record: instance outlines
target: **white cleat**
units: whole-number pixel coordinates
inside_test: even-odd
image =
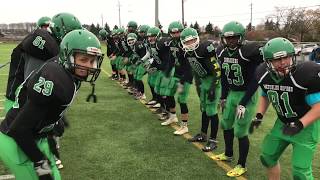
[[[161,123],[162,126],[166,126],[171,124],[174,123],[178,122],[178,119],[176,115],[171,115],[170,113],[170,116],[166,121]]]
[[[182,135],[186,133],[188,133],[188,127],[186,125],[182,125],[181,127],[180,125],[180,128],[174,132],[174,135]]]

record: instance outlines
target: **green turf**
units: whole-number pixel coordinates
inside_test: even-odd
[[[63,179],[90,179],[94,180],[99,179],[231,179],[225,176],[226,172],[200,150],[188,142],[182,137],[173,136],[173,129],[168,127],[161,127],[157,116],[153,114],[138,101],[133,100],[131,96],[115,82],[108,79],[106,74],[102,72],[97,82],[96,91],[98,98],[98,103],[89,103],[85,101],[91,89],[87,84],[83,84],[77,97],[67,114],[71,127],[67,130],[61,142],[61,156],[65,168],[61,171]],[[264,169],[259,160],[260,145],[263,138],[272,126],[275,118],[273,110],[269,110],[258,132],[250,136],[251,144],[247,165],[249,170],[245,177],[254,180],[266,179]],[[189,129],[191,134],[199,133],[200,121],[199,100],[193,87],[190,94],[189,105],[190,116]],[[291,147],[285,151],[281,159],[282,173],[282,179],[291,179],[290,171]],[[0,64],[4,63],[10,56],[11,51],[15,44],[0,44]],[[0,94],[4,94],[9,66],[0,70]],[[316,152],[313,168],[315,178],[320,180],[320,163],[320,153]],[[218,137],[220,147],[213,153],[221,153],[224,149],[223,136],[220,129]],[[107,58],[102,67],[110,73],[110,66]],[[0,161],[0,175],[8,173]],[[238,156],[237,143],[235,139],[235,160]],[[148,98],[150,97],[149,86],[145,86]],[[236,160],[227,165],[232,166],[236,164]],[[178,106],[176,111],[180,111]],[[0,116],[4,116],[2,111]]]

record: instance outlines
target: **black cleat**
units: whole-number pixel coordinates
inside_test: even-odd
[[[207,136],[205,134],[201,133],[197,134],[191,138],[187,140],[190,142],[206,142],[207,140]]]
[[[208,142],[204,148],[202,150],[205,152],[209,152],[215,150],[217,147],[217,143],[218,141],[214,139],[211,139],[211,137],[208,141]]]

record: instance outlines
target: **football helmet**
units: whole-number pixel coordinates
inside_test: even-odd
[[[296,65],[296,61],[295,54],[294,45],[288,40],[284,38],[280,37],[269,40],[260,50],[263,56],[263,60],[266,62],[268,71],[272,74],[275,79],[275,80],[279,80],[283,79],[283,77],[293,70]],[[286,57],[290,57],[291,59],[290,63],[282,67],[278,68],[274,67],[275,66],[271,63],[274,61],[279,60],[283,58],[288,58]]]
[[[221,40],[224,46],[225,46],[231,49],[235,49],[236,47],[241,45],[243,43],[245,34],[245,30],[244,26],[240,23],[236,21],[232,21],[228,23],[224,25],[224,26],[221,33]],[[229,37],[238,37],[237,43],[234,48],[233,45],[227,42],[226,38],[228,38]]]
[[[109,34],[105,29],[101,29],[99,32],[99,35],[102,40],[105,40]]]
[[[161,30],[157,27],[153,27],[149,28],[147,32],[148,42],[151,45],[155,45],[156,41],[161,37]]]
[[[136,31],[138,26],[136,22],[134,21],[129,21],[127,25],[128,33],[132,33]]]
[[[180,35],[180,40],[183,47],[183,50],[187,52],[196,50],[199,46],[200,41],[199,36],[196,30],[193,28],[188,27],[183,30]]]
[[[138,32],[139,36],[143,37],[142,38],[146,37],[148,29],[151,27],[147,25],[141,25],[140,27],[139,25]]]
[[[182,32],[184,28],[184,26],[178,21],[174,21],[170,23],[168,28],[168,32],[171,36],[171,33]]]
[[[92,33],[84,29],[80,30],[74,30],[68,33],[62,40],[60,46],[59,61],[66,69],[72,73],[75,78],[81,81],[84,81],[92,83],[98,78],[101,69],[100,69],[104,54],[101,53],[101,46],[99,41],[97,37]],[[92,68],[87,67],[79,65],[75,63],[75,57],[76,53],[86,54],[95,56],[95,61]],[[76,75],[75,72],[76,69],[87,70],[87,76],[85,77]]]
[[[60,13],[52,17],[52,23],[50,24],[50,28],[53,34],[59,42],[60,42],[67,33],[73,30],[78,29],[82,29],[82,26],[80,22],[73,14],[67,13]]]
[[[46,16],[42,17],[37,21],[37,26],[38,28],[42,28],[44,26],[45,27],[49,27],[49,26],[51,23],[51,18]]]

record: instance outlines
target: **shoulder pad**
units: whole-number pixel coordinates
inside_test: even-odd
[[[263,63],[259,65],[255,71],[255,76],[258,82],[259,82],[264,74],[268,72],[266,63]]]
[[[198,48],[196,50],[197,55],[201,57],[211,57],[216,55],[216,53],[215,48],[212,42],[208,41],[204,41],[200,43]]]
[[[255,42],[248,42],[246,43],[240,47],[241,52],[244,57],[248,59],[252,59],[250,58],[255,57],[260,56],[260,52],[259,48],[263,46]]]

